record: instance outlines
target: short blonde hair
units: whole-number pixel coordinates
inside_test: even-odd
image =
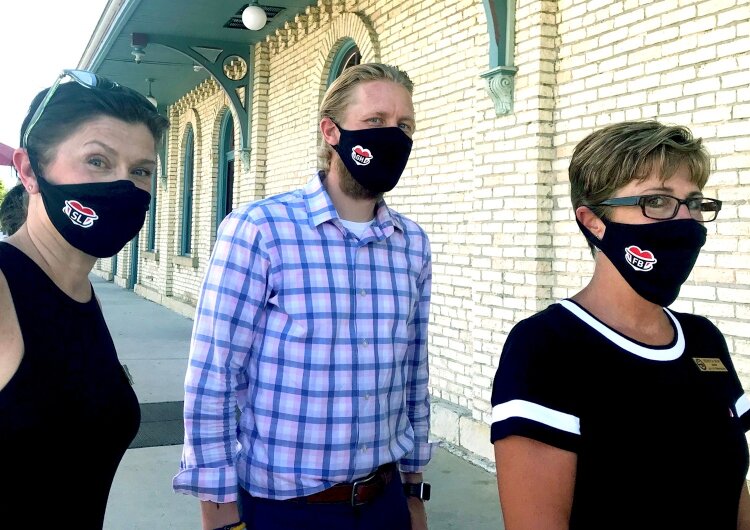
[[[326,117],[337,123],[343,121],[346,110],[351,101],[351,96],[356,87],[365,82],[385,80],[400,84],[411,94],[413,94],[413,83],[407,74],[397,67],[378,63],[365,63],[347,68],[328,88],[321,103],[319,113],[319,121]],[[330,168],[331,160],[334,149],[322,139],[318,153],[320,168],[327,172]]]

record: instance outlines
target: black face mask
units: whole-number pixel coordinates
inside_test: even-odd
[[[48,215],[54,227],[70,245],[92,256],[100,258],[111,257],[121,250],[142,228],[150,201],[150,194],[136,187],[133,182],[124,180],[96,183],[55,185],[48,182],[43,177],[38,177],[39,189]]]
[[[652,303],[666,307],[676,300],[682,285],[687,279],[706,240],[707,228],[693,219],[673,220],[644,224],[623,224],[601,219],[607,227],[601,240],[597,238],[578,221],[579,226],[587,240],[601,250],[613,264],[629,285],[641,296]]]
[[[397,127],[382,127],[357,130],[346,130],[335,124],[340,132],[339,144],[333,147],[337,152],[343,163],[352,176],[363,188],[374,193],[384,193],[392,190],[399,180],[407,163],[413,143],[411,139],[404,131]]]

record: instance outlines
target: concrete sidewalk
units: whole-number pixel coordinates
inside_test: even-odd
[[[104,526],[105,530],[201,530],[198,500],[192,497],[173,493],[170,482],[178,469],[182,446],[176,429],[182,426],[172,416],[159,418],[160,411],[175,409],[183,399],[183,383],[187,360],[192,321],[164,307],[144,299],[92,274],[91,280],[101,304],[121,360],[129,369],[145,417],[138,437],[141,447],[128,449],[117,473],[110,497]],[[426,503],[430,530],[503,530],[494,475],[451,452],[449,447],[440,447],[425,473],[425,479],[433,484],[432,500]],[[162,420],[161,428],[150,434],[148,421]]]

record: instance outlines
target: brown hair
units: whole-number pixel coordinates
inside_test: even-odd
[[[610,208],[592,206],[613,196],[616,192],[634,180],[645,180],[655,171],[659,172],[662,182],[670,178],[682,164],[686,165],[690,171],[691,181],[701,189],[705,186],[709,175],[709,156],[700,138],[694,138],[690,130],[681,126],[668,126],[655,121],[632,121],[609,125],[590,134],[576,146],[569,167],[569,173],[571,200],[574,210],[581,206],[588,206],[597,216],[606,218],[610,213]]]
[[[17,231],[25,222],[27,214],[28,195],[22,183],[18,183],[8,191],[0,204],[0,230],[6,234],[11,235]]]
[[[394,66],[377,63],[365,63],[347,68],[328,88],[321,103],[319,113],[319,121],[326,117],[337,123],[341,123],[351,99],[351,95],[357,86],[366,82],[384,80],[400,84],[406,88],[409,94],[413,94],[413,83],[405,72]],[[320,168],[327,172],[330,168],[331,159],[334,149],[322,139],[318,153]]]

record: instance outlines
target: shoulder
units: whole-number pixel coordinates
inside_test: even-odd
[[[257,224],[261,224],[286,218],[283,216],[288,216],[289,212],[301,209],[305,211],[305,202],[300,190],[294,190],[249,203],[239,207],[231,212],[230,216],[247,223]]]
[[[393,219],[394,223],[401,227],[406,234],[417,235],[427,240],[428,238],[426,231],[416,222],[404,215],[389,207],[388,206],[388,211]]]
[[[299,190],[284,193],[242,205],[235,209],[222,221],[218,231],[218,239],[226,239],[247,241],[273,238],[276,226],[283,224],[298,224],[307,222],[307,215],[304,201]]]
[[[710,344],[715,341],[719,341],[721,343],[725,343],[724,336],[717,326],[710,320],[706,317],[689,313],[684,313],[668,310],[675,318],[679,323],[685,336],[686,343],[690,346],[697,344]]]
[[[403,245],[409,255],[415,256],[420,256],[423,261],[427,263],[431,262],[432,257],[429,237],[424,229],[416,222],[388,207],[388,211],[396,228],[396,232],[403,240],[399,239],[398,246]]]
[[[537,347],[552,344],[559,348],[561,342],[567,339],[572,332],[571,326],[577,320],[560,303],[553,303],[545,309],[531,316],[521,320],[513,326],[506,341],[505,349],[513,349],[521,345],[532,345]]]
[[[495,384],[501,383],[514,385],[529,375],[544,381],[549,378],[557,381],[573,362],[574,364],[577,349],[570,344],[579,334],[574,329],[575,322],[567,310],[559,304],[553,304],[544,310],[517,322],[510,331],[503,347],[495,378]],[[519,380],[519,374],[524,375]]]

